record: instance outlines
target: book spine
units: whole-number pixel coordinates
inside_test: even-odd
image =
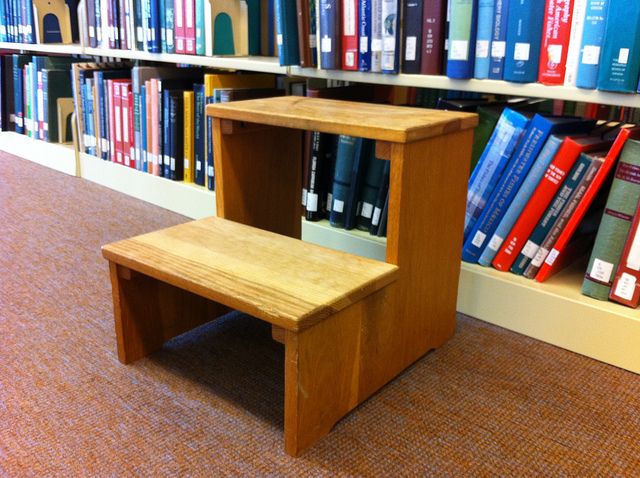
[[[562,138],[557,136],[550,136],[544,146],[526,178],[525,182],[521,186],[495,231],[489,240],[478,260],[479,265],[490,266],[505,238],[511,230],[538,186],[543,179],[562,142]]]
[[[136,143],[140,150],[139,154],[141,166],[140,170],[144,172],[149,172],[149,166],[147,154],[147,127],[146,102],[146,85],[140,85],[139,104],[140,109],[139,122],[139,143]]]
[[[206,159],[205,163],[206,185],[209,190],[215,190],[215,175],[213,153],[213,140],[212,129],[213,123],[211,117],[207,116],[205,118],[206,125],[204,138],[205,140],[205,155]],[[205,104],[210,104],[214,103],[213,88],[212,84],[208,84],[211,80],[205,74]]]
[[[176,13],[175,6],[178,2],[182,8],[184,0],[178,0],[175,2],[171,0],[164,0],[165,24],[165,47],[163,47],[163,52],[170,53],[176,53],[175,36],[175,15]],[[183,14],[181,14],[182,22],[184,19]]]
[[[42,125],[42,135],[40,139],[48,142],[50,141],[49,132],[49,75],[48,70],[44,69],[41,74],[41,79],[42,97],[43,95],[42,104],[42,116],[43,120]]]
[[[322,157],[323,152],[321,148],[323,134],[317,131],[310,132],[310,151],[309,168],[307,180],[307,193],[304,203],[305,219],[309,221],[317,221],[322,218],[321,203],[321,197],[318,192],[320,181],[320,174],[319,174]]]
[[[158,175],[164,177],[165,177],[164,161],[164,127],[165,123],[164,118],[165,104],[163,100],[163,82],[161,78],[156,81],[157,89],[156,99],[157,103],[153,105],[157,110],[158,126],[156,128],[154,123],[154,130],[157,130],[157,149]]]
[[[424,1],[422,20],[422,43],[421,66],[420,73],[428,75],[442,75],[443,56],[445,35],[444,34],[446,19],[447,4],[446,0]]]
[[[374,141],[357,137],[354,158],[351,171],[351,177],[345,205],[344,220],[344,229],[350,230],[356,227],[356,219],[359,214],[359,198],[364,170],[373,152]]]
[[[491,60],[490,56],[491,48],[491,42],[495,13],[496,0],[478,0],[477,28],[475,54],[474,78],[479,79],[488,79]]]
[[[586,9],[588,0],[574,0],[571,26],[569,38],[566,62],[564,86],[576,86],[576,79],[581,51],[581,45],[584,32]]]
[[[341,50],[340,39],[340,23],[341,15],[340,0],[320,0],[319,6],[320,6],[319,16],[320,22],[320,35],[321,69],[341,69],[341,58],[340,54]]]
[[[122,137],[122,103],[121,84],[117,81],[113,83],[114,89],[114,110],[115,154],[117,164],[124,164]]]
[[[309,18],[309,38],[308,36],[309,47],[311,51],[311,62],[309,66],[315,68],[318,66],[318,31],[317,4],[317,0],[308,0]]]
[[[135,38],[135,49],[139,51],[144,51],[145,41],[143,23],[143,0],[133,0],[133,35]]]
[[[615,274],[615,278],[608,299],[636,309],[640,301],[640,213],[637,207],[633,221]]]
[[[586,157],[586,170],[574,188],[569,197],[554,218],[549,221],[550,229],[528,266],[524,271],[523,275],[528,278],[533,279],[536,275],[542,263],[548,256],[548,252],[552,249],[554,244],[581,200],[590,184],[593,180],[603,162],[599,158],[593,159],[586,154],[582,154],[576,165],[580,165]],[[570,174],[567,183],[574,178]]]
[[[538,77],[538,82],[549,85],[560,85],[564,83],[566,61],[571,25],[573,1],[565,0],[547,0],[542,33]]]
[[[206,51],[205,30],[205,0],[195,0],[195,9],[194,13],[195,23],[195,46],[197,55],[205,55]]]
[[[154,174],[154,165],[153,144],[152,137],[155,126],[153,123],[153,107],[152,99],[153,89],[151,80],[147,80],[145,83],[145,106],[146,139],[145,139],[147,163],[147,173]]]
[[[184,109],[183,104],[183,91],[176,91],[169,95],[169,117],[170,125],[169,129],[170,139],[170,178],[175,181],[180,181],[184,180],[184,163],[183,159],[184,153],[184,137],[182,133],[184,127],[183,122]]]
[[[422,49],[421,45],[422,37],[422,24],[423,4],[423,0],[407,0],[404,4],[404,29],[402,67],[403,73],[416,74],[420,74]]]
[[[369,232],[372,235],[377,235],[381,221],[385,202],[388,195],[390,168],[390,161],[384,161],[382,176],[380,181],[376,198],[374,205]]]
[[[43,140],[45,139],[44,120],[45,94],[43,84],[43,70],[39,70],[36,72],[37,78],[37,113],[36,111],[37,119],[37,128],[35,129],[36,135],[34,136],[38,139]]]
[[[371,55],[370,72],[382,72],[382,39],[383,35],[382,0],[371,0],[371,34],[370,45]]]
[[[161,163],[159,143],[160,139],[160,132],[159,130],[161,123],[159,116],[159,106],[158,98],[159,92],[158,83],[159,79],[153,78],[150,83],[151,88],[147,90],[147,94],[149,97],[150,105],[151,121],[147,125],[150,130],[151,142],[150,148],[151,152],[152,174],[157,176],[161,176]]]
[[[358,70],[358,0],[342,0],[342,70]]]
[[[578,88],[595,89],[597,85],[598,74],[601,54],[604,38],[609,0],[587,0],[582,39],[581,39],[575,84]]]
[[[538,76],[539,54],[541,43],[542,26],[544,18],[545,0],[518,0],[510,2],[507,29],[507,43],[503,78],[508,81],[521,82],[535,82]]]
[[[356,220],[356,229],[368,231],[371,227],[371,223],[378,191],[383,174],[384,166],[385,161],[376,158],[375,154],[370,154],[363,178],[360,195],[358,203],[358,212]]]
[[[479,161],[470,178],[468,189],[464,233],[465,241],[485,206],[487,201],[512,154],[516,147],[529,121],[521,114],[506,108],[500,118]]]
[[[186,54],[186,39],[185,18],[186,0],[173,0],[174,8],[175,41],[175,53],[180,54]]]
[[[172,123],[171,113],[172,103],[169,90],[163,90],[162,95],[162,100],[163,108],[161,109],[162,121],[162,171],[162,176],[166,178],[171,178],[172,174],[171,168],[172,160],[172,147],[171,143],[172,135],[171,133]],[[175,116],[172,121],[175,123]],[[174,160],[175,165],[175,157]]]
[[[132,86],[130,82],[127,82],[124,92],[126,92],[126,96],[123,96],[123,105],[125,105],[123,117],[126,121],[126,127],[123,135],[125,144],[125,153],[129,159],[129,166],[134,169],[137,169],[135,158],[135,151],[133,139],[133,99]]]
[[[275,12],[278,54],[279,60],[281,66],[298,65],[300,61],[298,42],[297,18],[295,2],[288,0],[275,0]]]
[[[206,163],[205,152],[205,116],[204,114],[205,104],[204,85],[199,84],[194,86],[194,182],[199,185],[205,186],[205,167]]]
[[[399,18],[401,10],[399,8],[399,0],[382,0],[382,40],[381,69],[382,73],[386,73],[393,74],[398,73],[399,63],[399,53],[401,49],[399,30],[401,24]]]
[[[473,77],[477,20],[478,0],[451,0],[450,7],[450,19],[448,43],[447,69],[446,73],[448,77],[458,79],[467,79]]]
[[[607,300],[612,283],[613,276],[622,253],[624,243],[629,231],[634,213],[637,207],[640,196],[640,142],[633,140],[628,140],[624,146],[606,204],[604,213],[589,262],[581,293],[600,300]]]
[[[355,156],[356,138],[345,135],[340,135],[336,156],[336,160],[332,188],[332,204],[329,219],[330,225],[334,227],[344,227],[345,207],[351,179],[351,173]]]
[[[14,60],[13,69],[14,92],[15,124],[15,131],[20,134],[24,134],[24,121],[23,98],[23,74],[19,60],[19,55],[13,55]]]
[[[597,89],[619,92],[636,92],[640,70],[640,2],[631,2],[620,0],[610,0],[606,28],[601,60],[598,76]]]
[[[544,260],[548,251],[544,252],[544,257],[540,248],[553,226],[572,193],[579,183],[591,162],[590,158],[586,155],[582,154],[573,165],[566,178],[560,185],[553,198],[526,240],[526,242],[520,241],[522,247],[519,253],[511,267],[511,272],[521,275],[525,273],[532,260],[539,266]],[[517,248],[512,248],[514,254]]]
[[[372,0],[360,0],[358,11],[358,26],[359,46],[358,50],[359,68],[360,71],[370,71],[371,67],[371,49],[372,27]]]
[[[114,103],[114,85],[112,79],[105,80],[106,94],[107,105],[106,106],[108,122],[109,137],[108,158],[111,162],[115,162],[115,123],[114,116],[115,118]]]
[[[185,50],[186,54],[196,54],[196,42],[195,19],[195,0],[184,0],[184,18],[185,40]]]
[[[159,0],[144,0],[147,7],[146,9],[147,15],[147,50],[152,53],[161,53],[161,41],[159,5]]]
[[[194,91],[183,91],[183,102],[184,106],[183,111],[183,135],[184,139],[183,162],[184,178],[185,182],[194,183]]]
[[[490,52],[490,58],[489,79],[503,80],[504,62],[506,51],[506,40],[507,24],[510,0],[495,0],[495,6],[492,30]]]

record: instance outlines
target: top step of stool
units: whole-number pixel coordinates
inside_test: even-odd
[[[249,314],[285,329],[296,331],[306,328],[393,282],[398,268],[393,265],[337,251],[220,218],[212,217],[186,223],[103,246],[103,256],[112,262]]]
[[[478,124],[477,114],[395,106],[293,96],[284,96],[261,99],[257,99],[207,105],[207,115],[223,119],[243,121],[260,124],[336,134],[340,134],[398,143],[406,143],[463,130],[473,128]]]

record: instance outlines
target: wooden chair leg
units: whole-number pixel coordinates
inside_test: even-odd
[[[228,312],[228,308],[209,300],[110,262],[110,273],[112,285],[115,325],[117,340],[118,359],[123,363],[131,363],[159,349],[168,340],[216,318]]]

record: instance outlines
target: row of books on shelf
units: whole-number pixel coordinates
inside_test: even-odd
[[[636,308],[640,297],[640,260],[638,256],[640,237],[638,233],[640,186],[640,128],[633,125],[569,116],[545,116],[505,107],[470,177],[468,191],[462,257],[464,261],[489,266],[542,282],[581,256],[591,253],[582,289],[583,294],[602,300],[610,299]]]
[[[445,75],[458,79],[476,78],[575,86],[583,88],[623,92],[636,92],[640,68],[640,3],[620,0],[405,0],[305,0],[294,2],[276,1],[276,24],[279,41],[278,50],[281,64],[370,72]]]

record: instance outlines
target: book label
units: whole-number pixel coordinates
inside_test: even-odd
[[[533,258],[538,250],[538,245],[532,241],[528,240],[522,250],[521,253],[527,257],[531,259],[533,259]]]
[[[632,243],[631,247],[629,251],[628,256],[626,263],[627,267],[631,269],[636,271],[640,271],[640,234],[635,234]]]
[[[613,270],[614,264],[604,261],[600,259],[596,258],[589,274],[591,278],[595,279],[603,283],[609,283]]]
[[[355,66],[355,55],[353,51],[347,51],[345,54],[345,64],[350,67]]]
[[[489,56],[489,41],[487,40],[477,40],[476,45],[476,57],[479,58],[488,58]]]
[[[369,203],[365,202],[362,205],[361,216],[366,218],[368,219],[372,217],[373,211],[373,205]]]
[[[516,42],[514,50],[514,60],[519,61],[528,61],[530,56],[530,43],[522,43]]]
[[[356,19],[356,13],[355,9],[356,5],[354,1],[348,1],[342,3],[343,9],[343,35],[348,36],[352,36],[356,35],[356,30],[355,32],[357,22]]]
[[[473,245],[477,247],[481,247],[484,242],[486,238],[486,234],[480,231],[477,231],[472,242]]]
[[[504,58],[506,54],[506,42],[504,41],[493,41],[491,44],[491,56],[495,58]]]
[[[619,52],[618,61],[618,63],[622,64],[626,64],[628,63],[629,53],[629,49],[627,48],[621,48]]]
[[[501,237],[495,234],[494,234],[491,239],[488,245],[488,247],[492,250],[497,251],[500,247],[502,244],[504,240],[505,239]]]
[[[314,193],[309,193],[307,194],[306,203],[306,207],[307,211],[313,212],[317,212],[318,210],[318,194]]]
[[[373,226],[377,226],[379,223],[380,218],[381,214],[381,209],[376,207],[374,209],[372,217],[371,222]]]
[[[378,38],[379,39],[372,39],[371,44],[371,48],[372,52],[378,52],[382,51],[382,40]]]
[[[406,38],[406,44],[405,57],[406,61],[416,61],[416,51],[417,39],[414,35]]]
[[[548,254],[546,259],[545,262],[550,266],[552,266],[559,255],[559,251],[555,249],[552,249],[550,253]]]
[[[326,36],[322,38],[321,43],[321,52],[325,53],[329,53],[332,52],[332,38]]]
[[[555,65],[557,65],[561,63],[562,51],[562,45],[549,45],[548,48],[548,58],[549,62]]]
[[[531,262],[532,265],[539,268],[547,257],[549,252],[547,249],[540,247]]]
[[[336,199],[333,202],[333,203],[332,211],[334,211],[338,213],[342,213],[344,210],[344,201]]]
[[[451,40],[450,45],[450,51],[449,60],[457,60],[466,61],[468,58],[469,42],[465,40]]]
[[[368,50],[368,37],[364,36],[362,37],[360,37],[360,50],[359,48],[360,53],[366,53]]]
[[[283,36],[282,34],[278,34],[277,37],[277,44],[278,46],[282,46],[283,44]]]
[[[631,301],[633,297],[636,285],[636,278],[632,275],[625,272],[621,274],[616,287],[613,294],[628,301]]]
[[[585,45],[583,51],[582,64],[587,65],[598,65],[599,61],[600,53],[600,46],[592,45]]]

